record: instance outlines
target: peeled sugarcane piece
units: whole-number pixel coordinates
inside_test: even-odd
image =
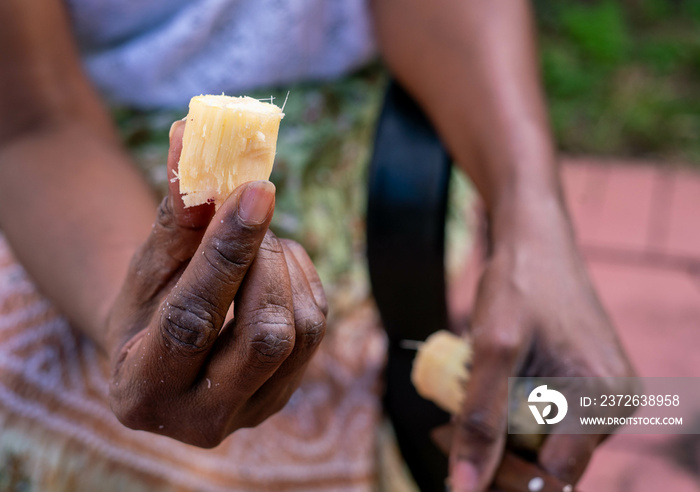
[[[464,387],[469,377],[468,367],[472,359],[472,348],[468,340],[446,331],[442,330],[431,334],[420,347],[414,359],[411,375],[411,379],[418,393],[423,397],[432,401],[444,410],[453,414],[459,414],[465,395]]]
[[[469,377],[469,367],[472,361],[473,353],[471,344],[468,339],[455,335],[447,331],[442,330],[434,333],[422,343],[414,359],[411,375],[411,379],[418,393],[423,397],[432,401],[442,409],[454,415],[460,414],[465,395],[465,385]],[[542,445],[545,434],[513,434],[508,436],[508,448],[532,451],[537,451]],[[516,423],[532,417],[527,406],[521,406],[509,417]],[[448,450],[451,442],[451,432],[442,436],[443,444]]]
[[[183,146],[178,169],[179,184],[185,208],[214,201],[217,209],[238,186],[248,181],[268,179],[272,170],[280,122],[284,115],[278,106],[248,97],[237,97],[210,95],[204,95],[191,98],[183,138]]]

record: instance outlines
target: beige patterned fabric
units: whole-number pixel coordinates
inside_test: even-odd
[[[303,383],[284,410],[254,429],[239,430],[213,451],[198,449],[161,436],[125,429],[113,416],[107,402],[107,365],[90,342],[74,331],[36,289],[0,234],[0,490],[55,492],[96,491],[257,491],[278,490],[301,491],[369,491],[375,486],[375,436],[380,419],[379,378],[384,360],[385,343],[373,309],[369,305],[333,325],[306,373]]]

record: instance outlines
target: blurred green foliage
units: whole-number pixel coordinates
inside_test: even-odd
[[[549,99],[552,122],[559,145],[565,151],[576,153],[603,154],[649,157],[669,161],[681,161],[700,165],[700,2],[696,0],[536,0],[544,83]]]

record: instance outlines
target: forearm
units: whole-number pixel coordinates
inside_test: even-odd
[[[383,55],[395,75],[424,108],[460,167],[468,173],[483,197],[496,234],[502,229],[512,227],[513,217],[531,210],[534,215],[542,208],[559,207],[560,189],[554,149],[543,95],[540,84],[533,25],[529,2],[525,0],[441,0],[433,3],[416,0],[374,0],[375,25]]]
[[[0,3],[0,112],[3,116],[0,120],[0,226],[20,260],[39,287],[71,321],[104,348],[104,320],[108,307],[116,295],[134,249],[146,237],[156,207],[147,187],[124,153],[108,113],[82,70],[65,7],[61,0],[6,0]]]
[[[135,248],[145,239],[155,212],[154,201],[143,180],[135,170],[116,142],[95,129],[88,121],[77,119],[38,127],[0,145],[0,227],[7,237],[16,255],[38,286],[73,323],[104,348],[104,319],[108,308],[116,296]]]

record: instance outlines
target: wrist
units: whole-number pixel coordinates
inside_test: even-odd
[[[507,234],[513,224],[513,219],[529,221],[536,219],[540,215],[564,209],[557,157],[551,138],[546,129],[531,125],[521,124],[517,133],[501,138],[502,144],[488,149],[482,149],[479,167],[464,165],[465,170],[472,178],[484,201],[492,231],[496,228],[503,229],[502,234]],[[457,155],[458,162],[471,163],[467,153],[465,157]]]
[[[560,182],[554,171],[552,178],[531,177],[523,180],[519,180],[498,196],[498,200],[494,201],[488,211],[491,239],[495,250],[502,243],[528,243],[545,241],[550,242],[563,239],[574,238],[570,219],[564,200]]]

